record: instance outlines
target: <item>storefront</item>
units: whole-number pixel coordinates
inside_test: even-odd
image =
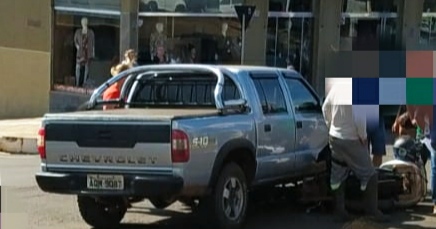
[[[135,47],[138,53],[138,61],[140,65],[159,63],[198,63],[221,64],[240,64],[242,53],[241,26],[232,6],[248,2],[243,0],[54,0],[54,6],[52,36],[52,92],[65,92],[85,95],[89,95],[92,90],[110,77],[110,67],[119,62],[124,51],[129,47]],[[320,63],[320,46],[314,46],[314,42],[322,42],[314,37],[315,31],[323,29],[315,23],[315,4],[321,4],[316,0],[269,0],[268,5],[262,0],[248,0],[249,4],[256,4],[258,10],[264,11],[268,8],[265,24],[258,22],[257,29],[246,38],[246,44],[250,43],[251,47],[260,47],[265,44],[264,57],[254,57],[262,60],[262,64],[269,66],[289,67],[299,71],[308,79],[319,77],[320,73],[314,73],[314,62]],[[394,50],[399,48],[398,35],[398,8],[394,0],[343,0],[340,28],[340,46],[339,50],[344,51],[371,50]],[[421,43],[430,48],[436,46],[435,38],[436,24],[436,1],[426,0],[424,5],[423,22],[421,28]],[[51,108],[65,104],[65,98],[52,99]]]

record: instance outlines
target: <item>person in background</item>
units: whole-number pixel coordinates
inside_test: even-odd
[[[112,58],[110,66],[111,66],[110,69],[110,73],[113,77],[115,74],[115,69],[118,64],[119,64],[120,60],[119,56],[117,55]]]
[[[409,136],[414,139],[415,138],[418,131],[418,126],[415,125],[410,117],[408,111],[407,113],[407,108],[405,105],[401,105],[398,110],[396,118],[392,127],[392,131],[395,135],[399,136],[403,136],[405,135]]]
[[[156,48],[156,54],[154,58],[153,59],[153,63],[158,64],[164,64],[168,63],[167,58],[165,51],[165,47],[162,45],[158,45]]]
[[[360,188],[364,193],[362,202],[364,205],[365,212],[369,215],[372,220],[381,222],[389,220],[386,216],[378,210],[378,175],[372,163],[367,144],[366,121],[366,113],[357,109],[357,106],[347,105],[342,105],[340,101],[342,97],[341,92],[342,88],[337,84],[333,84],[326,97],[322,110],[329,132],[329,144],[332,152],[331,159],[332,163],[331,167],[330,184],[335,197],[335,210],[336,220],[341,221],[349,221],[351,218],[345,208],[345,182],[352,171],[360,181]]]
[[[186,62],[189,63],[196,63],[197,61],[197,57],[196,53],[197,54],[195,46],[194,46],[190,44],[188,47],[189,51],[188,53],[188,57]]]
[[[118,99],[120,96],[122,85],[124,84],[125,78],[124,78],[113,84],[104,91],[103,96],[103,100],[107,101],[109,100]],[[113,76],[115,76],[128,69],[132,66],[128,64],[118,64],[113,70]],[[111,104],[109,105],[105,105],[103,106],[103,110],[114,109],[116,108],[116,105]]]
[[[429,146],[431,166],[431,180],[430,184],[431,188],[431,193],[432,193],[431,197],[433,204],[433,209],[432,213],[436,215],[436,124],[433,119],[436,115],[435,110],[433,105],[425,106],[419,106],[407,105],[407,112],[412,124],[420,128],[422,131],[426,139],[430,142]]]
[[[373,156],[372,158],[372,162],[374,167],[379,167],[382,163],[383,158],[386,154],[386,143],[385,128],[384,119],[381,111],[379,111],[378,120],[370,118],[367,121],[367,130],[368,144],[368,148],[371,152]]]
[[[130,66],[134,67],[138,66],[137,61],[137,54],[134,49],[130,49],[126,51],[124,55],[124,61],[123,59],[122,64],[130,65]]]

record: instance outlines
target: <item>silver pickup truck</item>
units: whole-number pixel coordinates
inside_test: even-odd
[[[87,110],[68,113],[48,114],[44,116],[38,142],[42,171],[36,174],[36,180],[40,188],[45,192],[77,195],[79,210],[85,222],[97,228],[116,228],[133,202],[148,199],[156,208],[165,208],[177,200],[190,205],[206,216],[209,224],[223,228],[240,228],[245,221],[249,191],[255,188],[299,181],[320,172],[321,155],[328,150],[328,132],[322,115],[320,99],[304,79],[296,71],[278,68],[242,66],[182,65],[157,65],[136,67],[110,79],[96,90],[87,104]],[[125,79],[119,100],[102,101],[102,92],[120,79]],[[117,105],[119,109],[102,110],[100,106],[110,104]]]

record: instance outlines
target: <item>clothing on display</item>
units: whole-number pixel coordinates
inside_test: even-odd
[[[77,51],[76,56],[76,67],[75,71],[76,81],[76,86],[80,86],[81,72],[82,67],[84,67],[85,72],[84,72],[82,84],[86,82],[88,78],[89,72],[89,66],[90,60],[94,57],[95,51],[95,37],[94,33],[91,29],[87,28],[87,19],[83,17],[82,22],[82,28],[76,30],[74,37],[74,42]]]
[[[227,23],[223,23],[222,27],[222,31],[220,36],[217,40],[217,48],[218,53],[217,53],[219,62],[220,61],[223,62],[231,61],[232,59],[232,42],[231,38],[227,36],[228,25]]]
[[[156,31],[151,34],[150,37],[150,53],[152,57],[152,58],[156,55],[157,47],[160,46],[164,47],[166,50],[167,44],[167,37],[165,33],[164,35],[163,28],[163,24],[161,23],[157,23],[156,26]]]

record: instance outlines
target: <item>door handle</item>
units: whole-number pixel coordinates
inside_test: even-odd
[[[264,127],[264,131],[267,132],[271,132],[271,125],[269,124],[265,124]]]
[[[297,129],[301,129],[302,127],[302,121],[297,121],[296,124]]]

